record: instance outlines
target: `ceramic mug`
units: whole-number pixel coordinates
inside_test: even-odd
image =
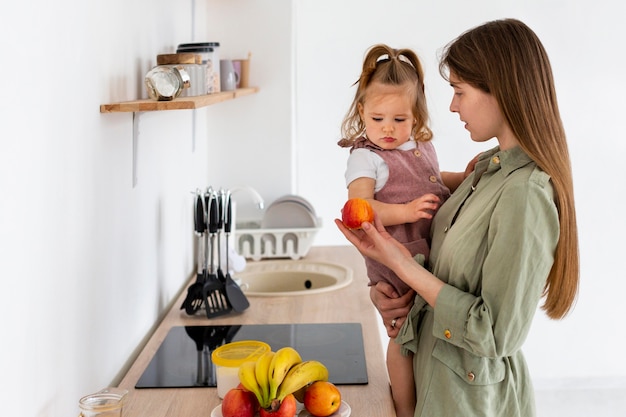
[[[225,60],[220,60],[220,79],[221,91],[232,91],[236,89],[239,77],[234,68],[232,60],[223,59]]]
[[[236,59],[238,60],[233,60],[233,64],[235,68],[235,70],[239,76],[239,81],[237,85],[238,88],[245,88],[249,87],[249,73],[250,59]]]

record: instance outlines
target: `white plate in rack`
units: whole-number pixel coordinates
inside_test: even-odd
[[[328,417],[350,417],[351,411],[351,407],[343,400],[338,411]],[[297,403],[297,414],[293,417],[314,417],[306,411],[301,403]],[[220,404],[213,409],[209,417],[223,417]],[[258,413],[254,415],[258,416]]]
[[[267,208],[262,219],[261,228],[266,229],[304,228],[316,227],[316,217],[305,205],[297,201],[285,200],[271,205]]]

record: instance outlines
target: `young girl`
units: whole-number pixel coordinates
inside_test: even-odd
[[[417,55],[409,49],[396,50],[384,45],[375,45],[367,52],[354,100],[342,126],[343,139],[338,144],[343,147],[352,147],[345,174],[349,198],[359,197],[368,200],[388,231],[397,239],[405,245],[412,255],[420,255],[423,263],[428,260],[430,226],[433,213],[451,194],[442,180],[434,147],[431,142],[432,134],[427,125],[428,117],[424,92],[423,72]],[[390,340],[387,351],[387,365],[397,417],[413,417],[415,405],[415,396],[411,355],[401,355],[400,345]],[[390,283],[400,295],[407,293],[411,289],[387,267],[369,258],[365,259],[371,286],[382,280]],[[392,321],[390,327],[395,329],[396,323]]]
[[[438,211],[433,221],[429,272],[411,259],[411,254],[386,233],[379,221],[363,224],[363,230],[349,230],[337,219],[336,225],[364,256],[372,257],[389,266],[419,295],[414,303],[394,296],[392,288],[381,283],[369,291],[384,321],[401,320],[404,328],[411,327],[413,337],[404,338],[405,346],[415,352],[413,364],[417,400],[415,416],[459,416],[532,417],[536,414],[531,379],[521,350],[539,303],[545,297],[543,307],[549,317],[557,319],[565,316],[572,307],[578,290],[579,258],[572,175],[566,138],[559,112],[550,63],[544,47],[534,32],[519,20],[505,19],[486,23],[464,33],[445,48],[441,62],[441,73],[454,89],[450,110],[458,114],[474,142],[484,142],[496,137],[497,146],[481,155],[473,171]],[[398,313],[412,305],[409,316]]]

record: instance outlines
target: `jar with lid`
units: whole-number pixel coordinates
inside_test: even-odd
[[[218,397],[223,399],[227,392],[231,389],[236,387],[239,383],[238,371],[241,364],[248,361],[258,360],[265,352],[271,351],[271,347],[267,343],[256,340],[243,340],[224,344],[213,351],[211,355],[211,360],[216,367],[217,391]]]
[[[182,66],[156,66],[149,71],[145,77],[145,84],[149,97],[154,100],[163,101],[169,101],[179,96],[184,89],[189,88],[190,84],[190,76]]]
[[[208,94],[213,93],[220,92],[220,73],[219,42],[201,42],[197,43],[188,43],[178,44],[176,52],[179,53],[193,53],[201,55],[202,59],[202,64],[207,64],[207,76],[208,80],[207,91]]]

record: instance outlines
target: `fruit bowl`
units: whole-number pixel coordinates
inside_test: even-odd
[[[328,417],[349,417],[351,413],[351,408],[346,402],[342,400],[339,410],[330,416]],[[294,417],[314,417],[306,411],[302,403],[297,403],[297,411]],[[209,417],[222,417],[221,404],[213,409]],[[258,416],[258,413],[255,415]]]

